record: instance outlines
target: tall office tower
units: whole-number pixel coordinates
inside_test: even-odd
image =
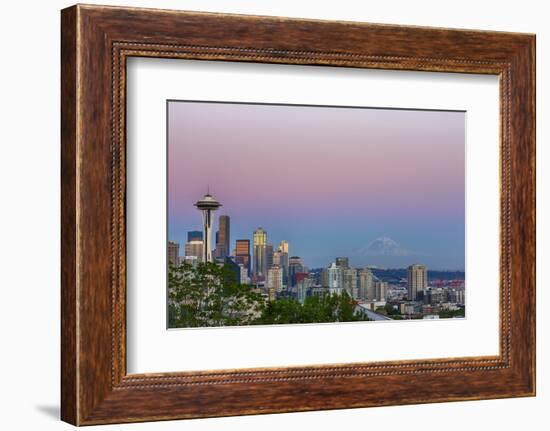
[[[336,266],[343,268],[349,268],[349,258],[347,257],[337,257],[335,261]]]
[[[266,256],[267,236],[267,232],[260,227],[254,231],[253,236],[253,258],[254,262],[253,269],[253,274],[255,281],[261,281],[265,279],[267,273]]]
[[[358,286],[359,294],[359,298],[363,300],[372,300],[375,296],[374,281],[372,272],[369,268],[365,268],[359,271],[359,281]]]
[[[272,244],[267,244],[266,247],[266,267],[269,268],[274,265],[274,249]]]
[[[320,285],[325,288],[328,288],[329,284],[328,268],[324,268],[321,270],[320,279]]]
[[[216,235],[216,249],[215,254],[216,258],[223,260],[230,255],[230,217],[227,215],[220,215],[218,225],[218,231]]]
[[[235,261],[237,264],[241,264],[245,267],[247,271],[247,275],[250,276],[251,271],[250,264],[251,264],[250,259],[250,241],[247,239],[240,239],[236,241],[235,254]]]
[[[427,269],[425,265],[415,264],[408,267],[408,299],[411,301],[417,300],[417,296],[420,291],[424,291],[427,287]]]
[[[168,261],[174,265],[179,265],[180,261],[179,256],[179,243],[178,243],[170,241],[168,243]]]
[[[289,245],[286,240],[282,240],[279,245],[277,252],[279,255],[279,264],[283,270],[283,283],[288,285],[288,281],[289,259]]]
[[[375,287],[375,292],[376,300],[379,301],[385,301],[387,292],[388,284],[389,283],[381,281],[377,281],[374,283]]]
[[[187,240],[188,242],[195,241],[202,241],[203,239],[203,232],[201,231],[188,231],[187,234]]]
[[[301,258],[297,256],[293,256],[289,258],[288,286],[289,285],[290,287],[294,287],[296,282],[295,278],[295,274],[303,272],[303,264]]]
[[[203,251],[204,244],[202,240],[194,240],[188,241],[185,245],[185,253],[186,261],[190,262],[194,260],[198,262],[203,262],[204,256],[204,249]]]
[[[296,285],[296,298],[299,302],[303,304],[307,296],[309,290],[313,287],[313,283],[312,279],[308,278],[304,278],[304,279],[299,280]]]
[[[281,266],[281,261],[280,257],[281,255],[279,251],[275,251],[273,254],[273,265],[276,265]]]
[[[327,269],[328,283],[329,293],[334,294],[332,293],[341,294],[343,289],[343,269],[337,265],[334,261]]]
[[[286,281],[285,272],[282,264],[281,253],[281,252],[277,250],[273,254],[273,265],[279,266],[281,268],[283,275],[283,285],[287,285]]]
[[[212,196],[208,192],[205,196],[194,204],[201,213],[203,224],[203,262],[212,262],[212,243],[211,239],[212,217],[212,213],[220,208],[223,205]]]
[[[283,288],[282,277],[282,269],[278,266],[273,265],[269,268],[267,272],[266,286],[268,290],[272,289],[276,292],[280,292]]]
[[[353,268],[345,267],[341,267],[343,272],[343,289],[353,298],[358,298],[358,286],[357,282],[358,274],[357,269]]]

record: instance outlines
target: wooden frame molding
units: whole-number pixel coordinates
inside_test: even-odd
[[[535,395],[535,35],[246,16],[160,10],[77,5],[62,11],[61,43],[62,49],[61,137],[62,191],[62,342],[61,419],[76,425],[330,409]],[[126,370],[125,267],[126,119],[126,59],[131,56],[409,70],[491,74],[500,76],[501,135],[500,354],[496,356],[276,368],[127,375]]]

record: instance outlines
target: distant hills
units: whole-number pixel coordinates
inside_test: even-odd
[[[396,282],[402,279],[407,279],[407,268],[387,269],[371,268],[372,273],[378,278],[384,281],[392,282]],[[432,281],[435,280],[465,280],[465,271],[452,271],[430,270],[428,268],[428,280]]]

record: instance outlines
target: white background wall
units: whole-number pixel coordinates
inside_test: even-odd
[[[58,420],[59,401],[59,221],[60,217],[59,202],[59,10],[71,4],[64,0],[3,2],[0,17],[2,60],[0,68],[0,203],[0,317],[1,321],[0,386],[0,427],[8,430],[31,429],[50,430],[71,428]],[[543,266],[550,258],[550,231],[542,220],[550,218],[550,195],[542,192],[550,183],[550,151],[546,145],[550,128],[545,120],[550,117],[549,68],[550,36],[549,17],[544,1],[471,1],[449,2],[415,0],[373,2],[345,0],[334,1],[274,0],[240,1],[236,0],[168,1],[101,1],[106,4],[361,21],[385,23],[528,32],[537,33],[538,199],[538,397],[531,398],[272,415],[99,427],[95,429],[193,430],[366,429],[449,430],[479,429],[518,430],[540,423],[539,430],[548,427],[550,379],[548,371],[548,317],[544,315],[545,287],[550,281],[550,271]]]

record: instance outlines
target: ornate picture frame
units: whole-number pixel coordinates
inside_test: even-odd
[[[68,423],[82,425],[407,404],[527,396],[535,395],[535,36],[526,34],[385,25],[82,5],[62,10],[61,45],[62,233],[61,418]],[[335,364],[291,367],[215,370],[145,374],[127,374],[126,363],[126,59],[144,57],[399,70],[488,74],[500,77],[500,221],[500,278],[500,352],[498,356]]]

